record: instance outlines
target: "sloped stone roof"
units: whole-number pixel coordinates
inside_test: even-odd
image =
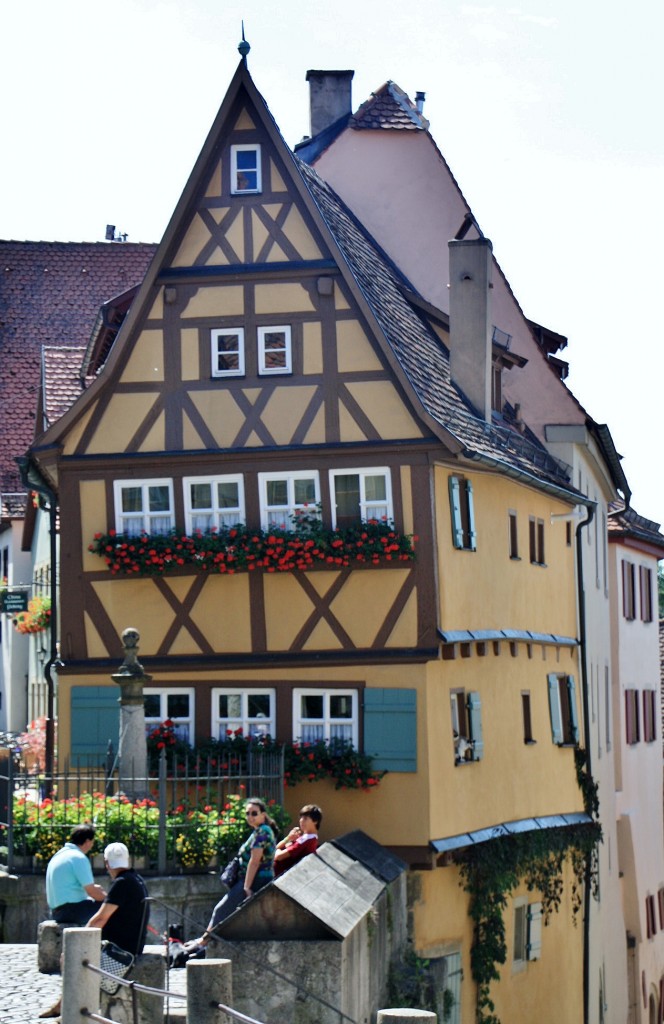
[[[614,502],[609,505],[608,528],[609,537],[630,537],[657,545],[664,553],[664,536],[661,532],[661,524],[643,517],[630,507],[625,508],[623,504],[618,502]]]
[[[481,419],[450,379],[449,352],[404,295],[404,290],[413,288],[336,194],[309,165],[295,157],[303,178],[323,217],[339,246],[358,286],[368,303],[388,343],[427,413],[459,442],[467,457],[488,461],[576,494],[570,482],[569,467],[552,457],[539,442],[524,437],[516,430],[488,423]]]
[[[156,245],[141,243],[81,243],[0,241],[0,492],[12,493],[24,490],[13,456],[24,454],[34,438],[42,346],[78,346],[87,344],[100,306],[106,300],[141,281],[156,249]]]
[[[375,129],[428,130],[429,122],[421,114],[405,92],[393,80],[388,80],[362,104],[348,122],[348,126],[356,130]]]

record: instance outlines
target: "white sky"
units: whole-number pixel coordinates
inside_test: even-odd
[[[633,493],[633,506],[642,514],[664,523],[664,474],[659,447],[664,340],[660,317],[664,231],[664,58],[664,3],[660,0],[524,0],[471,4],[450,0],[332,0],[328,3],[256,0],[27,0],[4,5],[0,20],[3,55],[0,67],[2,161],[0,165],[0,238],[24,240],[99,241],[110,222],[134,241],[159,241],[237,65],[241,18],[250,44],[249,69],[290,146],[309,132],[307,68],[354,68],[353,107],[390,77],[411,95],[424,89],[432,134],[446,158],[527,315],[569,337],[570,386],[595,421],[608,423]]]

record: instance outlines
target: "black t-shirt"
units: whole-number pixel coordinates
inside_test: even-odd
[[[102,939],[110,940],[123,949],[135,955],[142,954],[149,915],[149,905],[145,902],[148,894],[144,881],[132,868],[121,872],[114,881],[104,902],[118,907],[102,929]]]

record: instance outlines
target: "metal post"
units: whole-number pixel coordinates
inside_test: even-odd
[[[7,763],[8,778],[7,799],[7,815],[8,835],[7,870],[9,875],[13,874],[14,846],[13,813],[14,781],[14,774],[13,751],[9,749],[9,755]]]
[[[66,928],[63,932],[62,1024],[87,1024],[87,1018],[83,1015],[82,1010],[99,1013],[99,975],[84,966],[84,960],[96,967],[100,967],[101,939],[101,930],[96,928]]]
[[[231,961],[227,959],[188,960],[186,967],[187,1009],[187,1021],[197,1024],[234,1024],[233,1020],[219,1008],[219,1004],[232,1006],[232,978]]]
[[[159,761],[158,796],[159,816],[158,849],[158,873],[162,876],[166,874],[167,846],[166,838],[167,818],[167,776],[166,753],[165,748],[160,752]]]

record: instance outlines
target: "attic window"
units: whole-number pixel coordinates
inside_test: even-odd
[[[262,187],[261,180],[261,153],[259,145],[244,144],[231,146],[231,194],[259,193]]]
[[[244,374],[244,328],[231,328],[229,329],[215,329],[211,331],[211,368],[213,377],[240,376]]]

